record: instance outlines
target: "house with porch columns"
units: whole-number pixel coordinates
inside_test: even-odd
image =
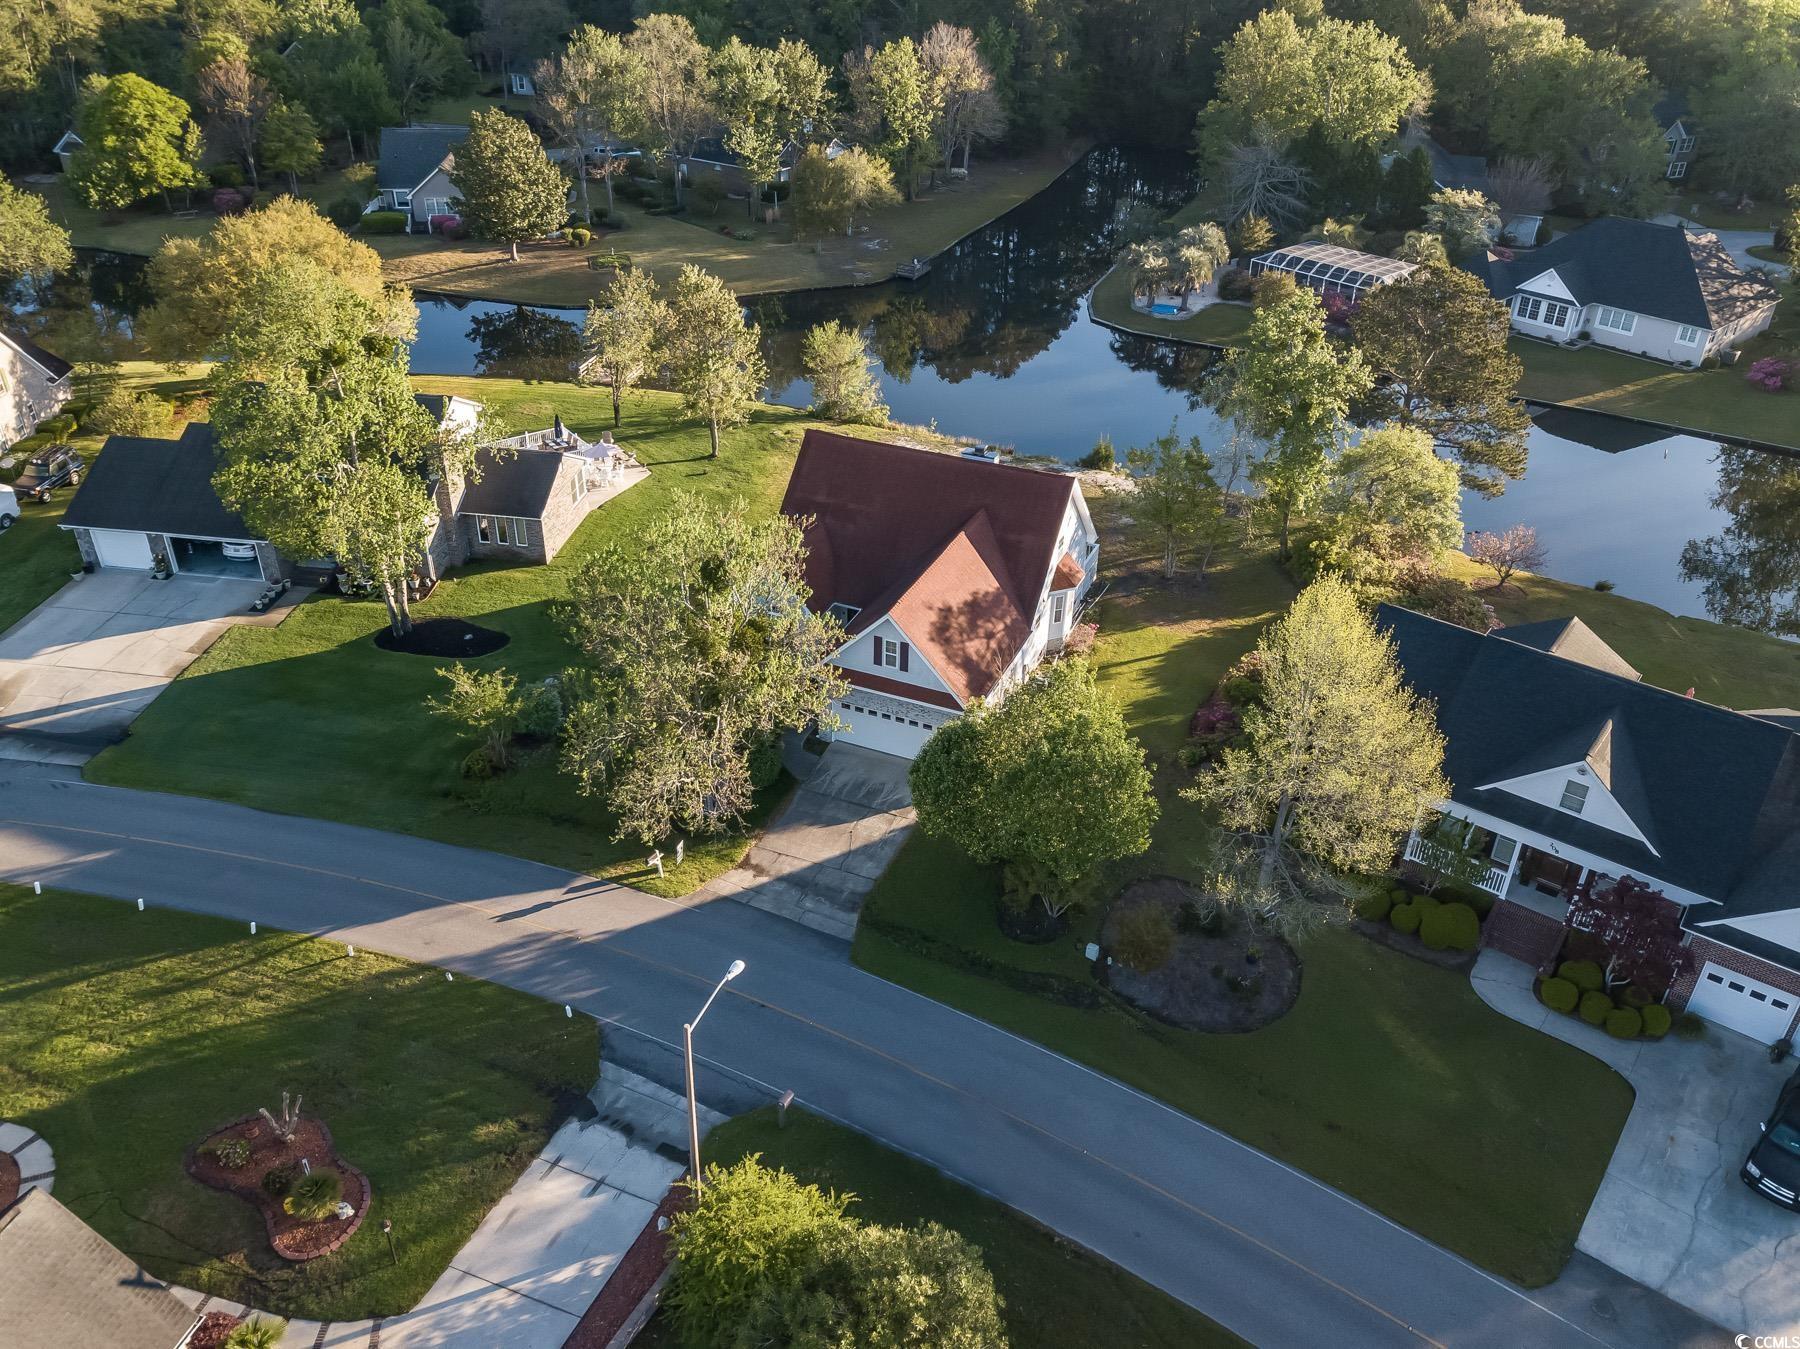
[[[1381,606],[1376,620],[1393,639],[1407,685],[1433,703],[1446,743],[1445,771],[1453,789],[1439,809],[1462,824],[1490,865],[1477,885],[1497,898],[1483,941],[1542,968],[1556,959],[1567,924],[1568,899],[1587,878],[1635,876],[1677,907],[1692,959],[1665,1001],[1767,1043],[1793,1035],[1800,1002],[1800,713],[1731,711],[1651,685],[1577,618],[1478,633],[1391,606]],[[1415,832],[1405,843],[1406,860],[1430,866],[1432,844]]]

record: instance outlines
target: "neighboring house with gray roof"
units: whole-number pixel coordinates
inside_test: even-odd
[[[160,1281],[105,1240],[43,1188],[31,1188],[0,1214],[0,1340],[11,1349],[60,1349],[72,1345],[104,1346],[108,1349],[180,1349],[188,1343],[201,1318]]]
[[[1395,607],[1381,606],[1376,621],[1392,637],[1407,685],[1435,704],[1451,791],[1442,813],[1467,824],[1490,866],[1479,887],[1499,900],[1487,922],[1490,933],[1539,923],[1552,939],[1544,951],[1554,959],[1571,894],[1590,878],[1634,876],[1678,906],[1693,960],[1666,1000],[1769,1043],[1789,1035],[1800,1012],[1800,742],[1791,712],[1739,713],[1646,684],[1632,667],[1577,618],[1478,633]],[[1415,832],[1404,848],[1408,861],[1428,861],[1431,844]]]
[[[429,229],[432,218],[454,214],[451,204],[455,194],[449,176],[454,164],[454,152],[470,135],[466,124],[422,124],[381,129],[376,183],[378,208],[408,212],[410,229]]]
[[[1696,364],[1748,340],[1770,326],[1780,290],[1764,276],[1741,268],[1713,233],[1690,233],[1685,227],[1607,216],[1591,222],[1521,257],[1490,249],[1484,258],[1465,263],[1512,312],[1512,328],[1521,334],[1564,343],[1582,337],[1597,344],[1675,364]]]
[[[1682,95],[1668,93],[1654,105],[1653,114],[1666,145],[1665,177],[1673,181],[1686,177],[1695,155],[1699,135],[1698,126]]]

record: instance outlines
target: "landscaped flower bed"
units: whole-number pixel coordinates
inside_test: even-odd
[[[336,1154],[329,1129],[317,1117],[301,1116],[289,1141],[284,1141],[261,1115],[250,1115],[228,1124],[203,1140],[186,1158],[186,1169],[196,1180],[244,1199],[263,1214],[271,1248],[283,1259],[301,1263],[330,1253],[342,1246],[360,1227],[369,1207],[370,1189],[367,1177]],[[352,1209],[348,1216],[309,1217],[303,1204],[295,1203],[308,1189],[319,1188],[329,1194],[329,1180],[311,1181],[310,1177],[335,1177],[341,1198]]]
[[[1453,968],[1471,965],[1480,942],[1480,926],[1492,904],[1484,894],[1475,904],[1453,894],[1446,898],[1394,888],[1372,893],[1357,903],[1356,912],[1365,934],[1399,950]]]
[[[1677,1022],[1667,1007],[1638,985],[1628,985],[1615,994],[1606,991],[1603,971],[1597,962],[1585,960],[1564,960],[1553,977],[1538,980],[1533,990],[1541,1003],[1555,1011],[1578,1018],[1618,1039],[1662,1039]],[[1684,1029],[1691,1019],[1684,1013],[1680,1021]]]
[[[12,1154],[0,1151],[0,1209],[6,1208],[17,1198],[20,1190],[21,1176],[19,1167]]]

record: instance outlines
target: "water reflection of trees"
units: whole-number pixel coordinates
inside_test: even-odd
[[[1720,535],[1688,542],[1680,558],[1683,580],[1701,583],[1706,610],[1713,619],[1789,638],[1800,637],[1800,461],[1778,454],[1722,445],[1717,456],[1718,476],[1711,503],[1730,518]]]
[[[576,324],[540,310],[518,305],[509,310],[478,315],[471,319],[467,337],[475,349],[475,370],[479,375],[534,380],[567,380],[572,378],[581,355],[581,332]]]
[[[784,297],[774,322],[767,306],[758,306],[773,383],[780,388],[784,372],[797,377],[797,333],[833,317],[868,333],[871,350],[890,376],[903,384],[921,364],[947,383],[959,383],[979,373],[1006,379],[1045,350],[1080,316],[1081,298],[1111,264],[1131,210],[1144,204],[1165,214],[1185,203],[1195,189],[1191,163],[1182,155],[1116,147],[1095,151],[1043,193],[936,258],[922,282]]]

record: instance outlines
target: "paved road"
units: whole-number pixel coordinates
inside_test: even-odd
[[[1528,1294],[1488,1275],[1309,1178],[1110,1080],[1017,1038],[853,969],[840,942],[732,902],[689,908],[571,873],[494,854],[191,799],[87,786],[34,766],[0,764],[0,876],[306,930],[476,975],[579,1007],[616,1027],[668,1043],[731,958],[749,962],[700,1031],[707,1060],[796,1093],[803,1104],[928,1160],[1162,1287],[1259,1345],[1594,1346],[1676,1342],[1632,1329],[1634,1288],[1591,1273],[1592,1288]],[[727,1099],[742,1088],[708,1069],[702,1099]],[[608,1050],[638,1040],[613,1031]]]

